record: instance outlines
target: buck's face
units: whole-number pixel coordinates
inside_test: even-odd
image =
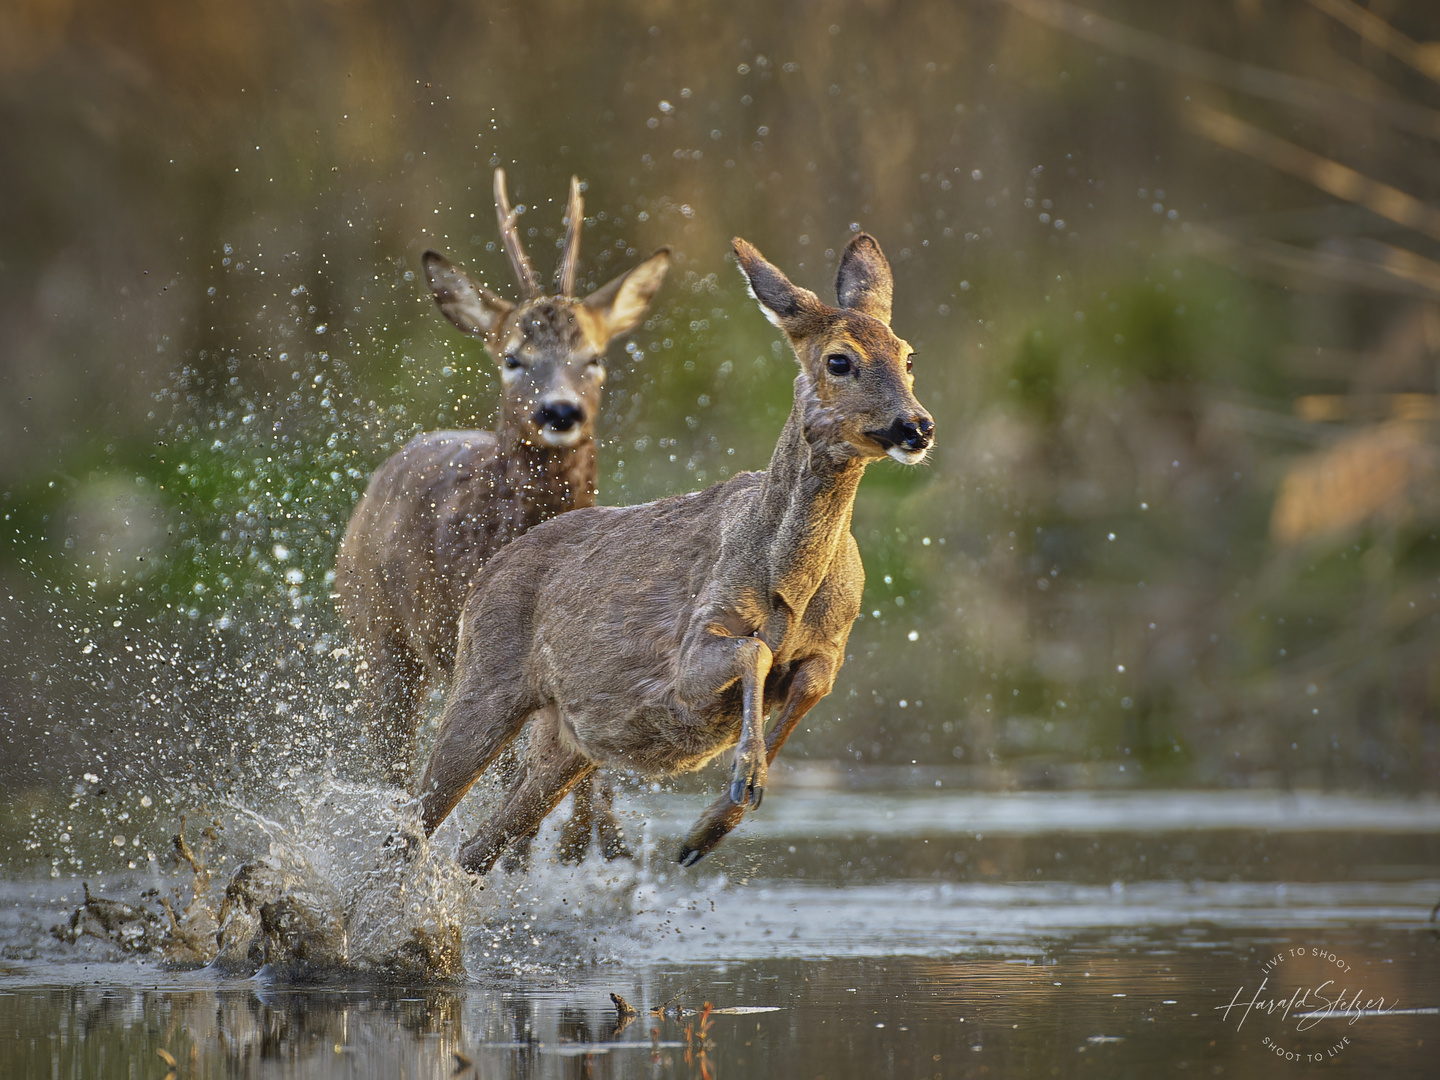
[[[605,374],[605,354],[610,341],[640,324],[669,267],[669,251],[664,249],[582,300],[557,296],[532,298],[518,307],[473,282],[465,273],[434,252],[426,252],[423,260],[429,284],[444,315],[463,331],[483,339],[498,364],[503,385],[502,406],[506,426],[533,444],[563,449],[593,437]]]
[[[600,410],[605,371],[605,341],[592,341],[587,333],[588,321],[578,310],[579,303],[544,297],[519,308],[508,317],[497,336],[497,350],[503,389],[503,406],[506,424],[533,443],[554,447],[567,447],[594,436],[594,421]]]
[[[912,347],[890,330],[892,278],[889,265],[873,238],[861,233],[850,242],[842,257],[836,285],[841,307],[828,306],[812,293],[793,285],[750,244],[738,239],[734,243],[741,268],[766,317],[785,332],[800,363],[816,415],[808,423],[829,423],[835,431],[830,440],[842,439],[858,457],[873,459],[888,456],[904,464],[917,464],[925,458],[933,441],[934,421],[913,395]]]

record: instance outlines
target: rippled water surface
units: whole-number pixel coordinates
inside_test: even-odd
[[[1270,1075],[1283,1053],[1319,1056],[1287,1067],[1358,1076],[1422,1072],[1440,1028],[1440,933],[1428,917],[1439,895],[1440,803],[1310,795],[1193,793],[972,795],[932,789],[842,790],[797,782],[779,788],[730,846],[694,871],[679,871],[664,855],[703,796],[631,795],[623,817],[646,846],[640,862],[562,867],[542,857],[530,874],[495,874],[482,891],[462,877],[435,887],[462,891],[449,910],[478,919],[463,926],[465,974],[443,985],[377,980],[353,971],[261,971],[249,979],[123,955],[102,934],[64,943],[51,932],[83,898],[76,881],[43,878],[5,883],[0,1015],[5,1076],[165,1076],[168,1053],[182,1076],[443,1076],[473,1068],[475,1076],[737,1076]],[[381,880],[335,901],[345,911],[384,906],[390,885]],[[133,900],[149,878],[108,877],[95,891]],[[640,1015],[622,1024],[610,993],[632,1002]]]

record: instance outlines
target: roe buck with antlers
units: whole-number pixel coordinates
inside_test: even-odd
[[[584,209],[578,179],[571,178],[565,239],[555,277],[555,295],[544,295],[520,239],[502,170],[496,169],[494,189],[501,234],[524,297],[517,307],[484,288],[432,250],[423,255],[424,270],[439,308],[457,328],[482,340],[501,366],[502,402],[496,431],[441,431],[419,435],[378,469],[353,513],[339,551],[335,580],[338,605],[363,658],[361,703],[369,750],[389,781],[403,785],[413,777],[419,712],[428,683],[448,677],[454,662],[458,615],[477,573],[502,546],[544,520],[596,501],[595,418],[599,414],[606,348],[612,339],[639,326],[669,267],[666,248],[583,299],[573,298]],[[596,792],[579,791],[561,851],[577,858],[588,844],[592,810],[598,813],[602,847],[608,856],[625,853],[623,837],[609,810],[614,795],[603,783]]]
[[[525,837],[571,788],[603,763],[659,775],[695,769],[738,742],[732,782],[695,824],[679,855],[689,866],[718,844],[763,794],[768,765],[800,719],[831,690],[860,604],[865,576],[849,521],[866,464],[887,456],[906,464],[920,463],[932,443],[933,420],[914,398],[910,346],[891,331],[891,269],[874,239],[861,233],[847,245],[838,270],[838,308],[795,286],[744,240],[734,240],[735,255],[761,310],[787,337],[800,364],[791,412],[766,471],[742,474],[702,491],[633,507],[582,509],[529,531],[490,561],[464,607],[453,682],[421,785],[423,826],[431,834],[528,719],[533,725],[519,772],[504,803],[459,853],[465,868],[483,875],[510,843]],[[763,724],[777,702],[779,714],[767,740]]]

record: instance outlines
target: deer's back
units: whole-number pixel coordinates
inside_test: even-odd
[[[339,606],[353,633],[373,647],[392,635],[407,641],[430,667],[447,672],[453,662],[456,620],[470,583],[487,560],[508,540],[528,527],[524,505],[504,488],[496,435],[488,431],[441,431],[419,435],[376,470],[351,518],[337,558],[336,590]]]

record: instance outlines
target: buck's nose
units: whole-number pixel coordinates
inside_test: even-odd
[[[534,416],[536,424],[560,432],[564,432],[583,423],[585,415],[583,409],[577,405],[569,402],[544,403]]]
[[[928,448],[933,442],[934,421],[929,417],[923,416],[914,419],[902,421],[899,425],[900,442],[907,450],[922,450]]]

